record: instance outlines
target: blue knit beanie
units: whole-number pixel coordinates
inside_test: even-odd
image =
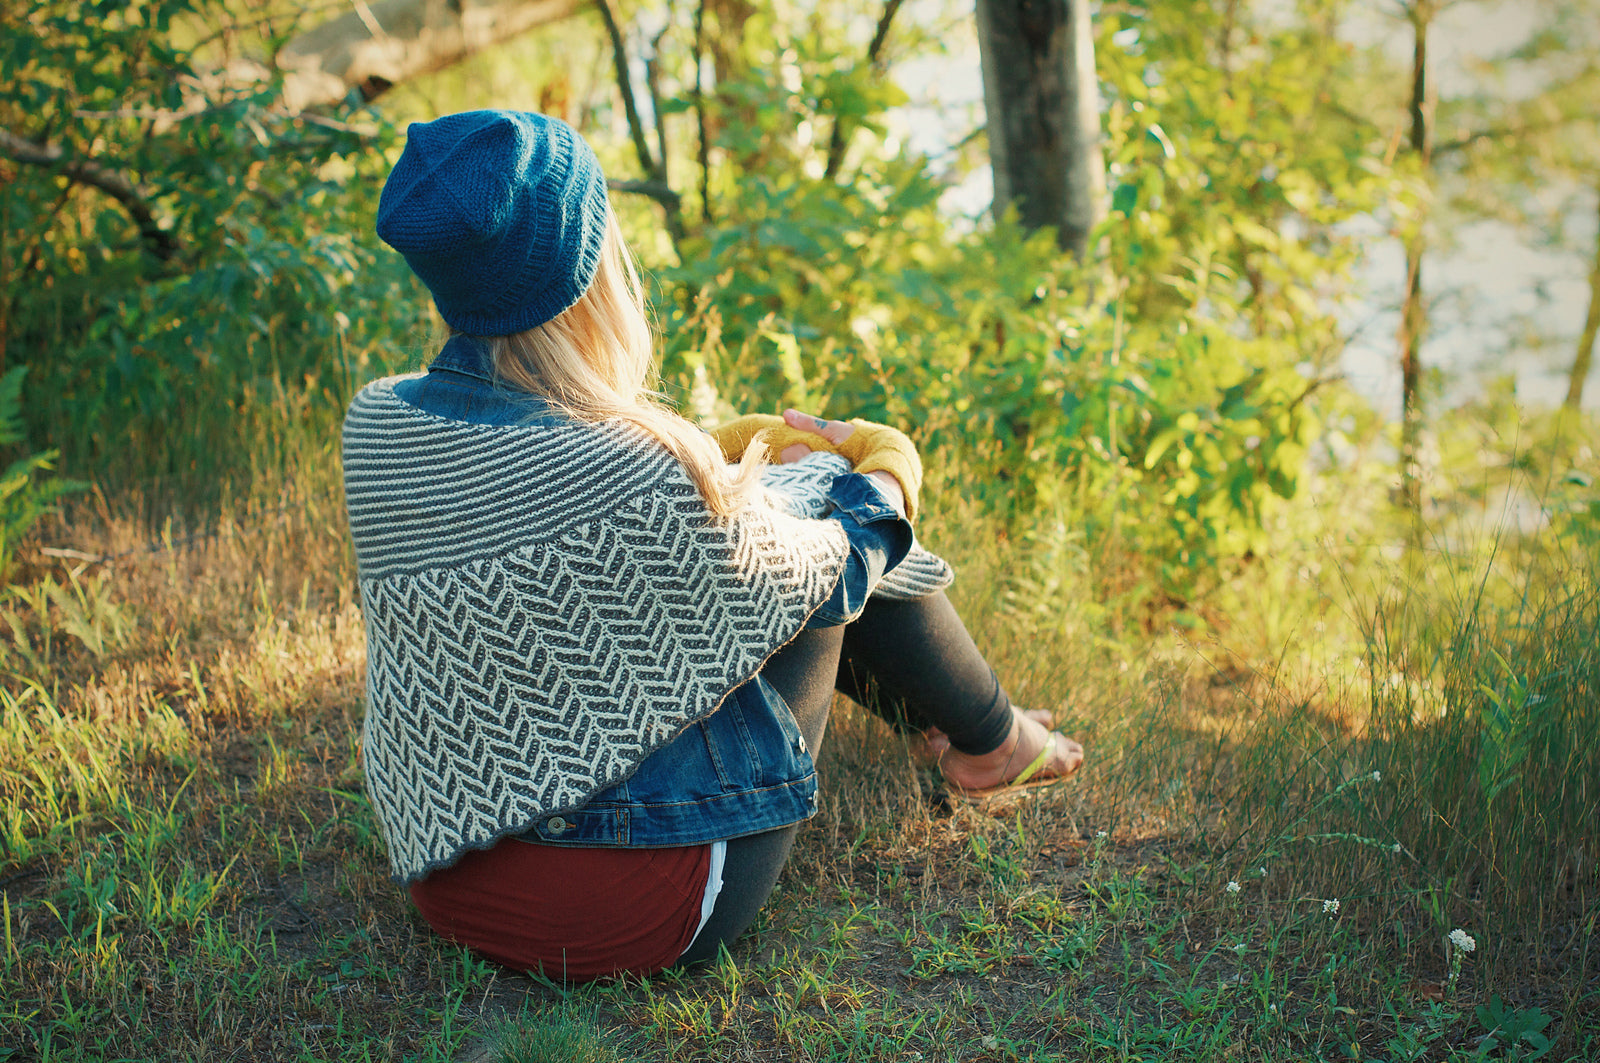
[[[543,324],[572,306],[588,288],[600,262],[609,210],[604,177],[594,153],[578,133],[561,120],[534,113],[484,110],[450,115],[409,126],[406,147],[382,190],[376,224],[378,235],[402,255],[431,292],[442,317],[454,329],[475,336],[511,335]]]

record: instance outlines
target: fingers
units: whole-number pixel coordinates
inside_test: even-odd
[[[790,408],[783,413],[783,420],[791,427],[801,431],[811,432],[820,435],[836,445],[844,442],[854,432],[854,426],[844,421],[830,421]]]

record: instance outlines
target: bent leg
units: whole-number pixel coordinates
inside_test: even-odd
[[[899,728],[924,731],[939,754],[939,767],[946,780],[956,789],[973,793],[1019,780],[1059,778],[1074,773],[1083,761],[1083,747],[1076,741],[1050,731],[1048,713],[1025,712],[1015,708],[944,594],[937,593],[909,602],[871,600],[860,618],[847,629],[837,688]]]
[[[870,600],[858,620],[846,628],[837,684],[839,690],[900,728],[924,731],[934,727],[946,734],[955,750],[971,754],[986,754],[1002,746],[1013,727],[1012,703],[943,591],[911,601]]]
[[[721,944],[732,944],[750,925],[769,895],[790,852],[800,824],[796,824],[729,841],[722,886],[709,919],[694,942],[674,966],[683,966],[714,958]],[[803,630],[797,638],[771,657],[761,671],[762,676],[784,698],[796,720],[809,750],[820,749],[832,700],[844,628],[833,628]]]

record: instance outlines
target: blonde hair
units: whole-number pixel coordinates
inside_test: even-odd
[[[749,447],[735,470],[729,470],[720,449],[710,436],[667,407],[650,385],[654,382],[653,340],[640,278],[614,215],[610,215],[601,260],[591,285],[577,303],[552,320],[525,332],[488,339],[496,378],[517,389],[538,394],[577,419],[593,422],[616,419],[633,424],[661,443],[681,463],[710,511],[722,517],[735,513],[758,489],[758,476],[765,459],[765,447],[758,442]]]

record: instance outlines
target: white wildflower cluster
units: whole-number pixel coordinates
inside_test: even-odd
[[[1226,885],[1226,889],[1229,894],[1236,894],[1240,893],[1242,888],[1240,882],[1231,879]]]
[[[1247,951],[1247,945],[1244,943],[1238,943],[1231,949],[1238,955],[1243,956]]]
[[[1341,902],[1336,898],[1323,900],[1322,911],[1324,915],[1337,915],[1341,906]]]
[[[1371,780],[1375,783],[1381,782],[1382,778],[1382,773],[1378,770],[1374,770],[1371,774]]]
[[[1458,928],[1449,933],[1449,940],[1452,945],[1463,952],[1469,953],[1475,951],[1476,941],[1465,929]]]

